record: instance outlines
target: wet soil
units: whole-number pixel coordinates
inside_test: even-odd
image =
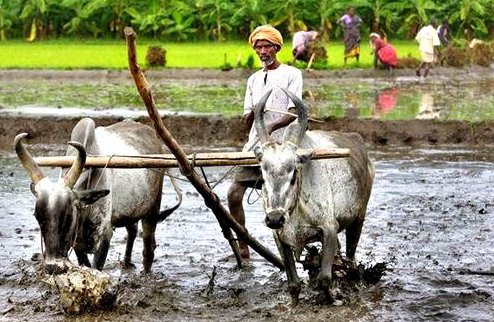
[[[204,320],[227,321],[444,321],[492,321],[494,317],[494,291],[492,287],[494,270],[494,204],[492,200],[494,185],[493,150],[454,146],[430,147],[419,149],[396,147],[370,151],[376,166],[376,178],[357,254],[358,262],[365,266],[387,262],[385,276],[376,285],[364,285],[357,289],[349,301],[339,306],[323,304],[318,300],[318,295],[307,286],[303,287],[300,306],[291,308],[284,274],[255,253],[244,269],[237,269],[227,242],[223,237],[214,216],[204,204],[202,199],[186,181],[181,183],[185,198],[182,207],[167,220],[158,225],[156,257],[151,276],[141,274],[141,240],[137,240],[133,259],[136,270],[122,270],[120,264],[125,246],[125,229],[116,229],[105,269],[120,285],[119,296],[114,310],[65,317],[56,291],[47,284],[39,261],[40,243],[39,229],[33,215],[33,198],[29,190],[29,181],[13,154],[0,153],[2,172],[0,182],[0,264],[3,268],[0,274],[0,319],[8,321],[30,320],[77,321],[171,321],[176,320],[199,321]],[[246,198],[247,226],[252,235],[275,251],[270,230],[262,224],[263,214],[257,195],[254,191]],[[60,154],[64,147],[36,145],[35,154]],[[205,172],[212,183],[226,172],[226,168],[208,168]],[[214,189],[224,204],[229,183],[228,179]],[[165,183],[164,207],[175,200]],[[299,274],[307,284],[308,274],[298,265]],[[47,171],[52,178],[58,174],[55,168]],[[211,286],[211,277],[215,269],[216,275]]]
[[[319,128],[358,132],[363,135],[375,161],[376,178],[357,254],[358,262],[367,267],[379,263],[387,263],[386,275],[376,285],[363,285],[355,292],[352,300],[338,306],[321,304],[315,292],[304,286],[299,307],[291,308],[284,274],[255,253],[244,269],[237,269],[229,247],[213,215],[193,188],[185,181],[181,183],[185,199],[180,209],[158,226],[156,258],[151,275],[142,275],[141,239],[137,239],[134,254],[135,270],[123,270],[120,266],[125,246],[125,230],[116,229],[105,269],[120,285],[116,307],[109,311],[73,316],[64,316],[57,292],[46,283],[39,254],[41,250],[38,224],[33,216],[34,200],[29,189],[29,181],[10,148],[13,136],[20,131],[28,131],[32,136],[34,155],[63,155],[67,134],[80,117],[2,114],[0,125],[0,263],[0,320],[11,321],[94,321],[202,321],[440,321],[494,321],[494,201],[494,173],[493,160],[494,124],[427,120],[400,121],[360,120],[352,118],[329,119]],[[238,150],[243,141],[239,118],[167,115],[163,119],[179,143],[194,151],[215,149]],[[262,224],[263,213],[255,190],[246,199],[247,227],[251,234],[274,251],[275,247],[270,230]],[[19,77],[63,77],[68,81],[98,81],[96,75],[103,77],[128,77],[124,72],[95,71],[57,72],[45,74],[35,71],[8,71]],[[174,71],[165,76],[180,81],[229,82],[238,81],[244,74],[233,76],[216,71]],[[219,180],[228,168],[211,168],[205,170],[209,181]],[[215,190],[224,204],[231,177],[218,184]],[[165,181],[163,208],[174,202],[174,196]],[[110,124],[123,118],[117,115],[97,117],[98,125]],[[53,179],[58,175],[58,169],[45,169]],[[299,264],[299,273],[307,283],[308,275]],[[359,77],[349,70],[345,77]],[[315,76],[307,80],[316,82],[322,79]],[[330,72],[333,78],[341,72]],[[137,118],[146,123],[146,117]]]

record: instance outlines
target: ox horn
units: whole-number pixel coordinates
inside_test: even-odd
[[[265,124],[264,118],[265,106],[268,99],[272,91],[272,89],[271,89],[263,95],[260,101],[259,101],[254,109],[254,116],[256,131],[260,141],[262,143],[268,142],[270,140],[270,136],[266,129]]]
[[[21,163],[34,184],[36,184],[46,176],[44,174],[34,160],[31,154],[27,150],[21,141],[29,135],[26,133],[21,133],[16,136],[14,140],[14,146],[18,157]]]
[[[302,100],[291,92],[281,88],[289,97],[295,105],[297,111],[298,117],[298,126],[290,126],[290,129],[294,129],[288,134],[284,136],[288,138],[288,140],[294,143],[298,146],[302,140],[307,129],[308,125],[308,107],[304,104]]]
[[[72,165],[70,169],[64,177],[65,184],[72,189],[81,174],[86,162],[86,158],[87,154],[85,148],[81,143],[75,141],[71,141],[67,143],[69,144],[78,150],[78,154],[77,158]]]

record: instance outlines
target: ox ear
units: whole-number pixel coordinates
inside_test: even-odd
[[[302,152],[304,153],[297,152],[298,159],[299,163],[303,164],[310,160],[311,159],[313,155],[313,151],[309,151],[307,152]]]
[[[93,204],[95,202],[101,198],[104,197],[109,194],[110,190],[106,189],[102,190],[92,190],[74,191],[81,202],[87,205]]]
[[[257,161],[261,161],[262,159],[263,154],[263,150],[262,147],[258,146],[254,149],[254,153],[256,157],[259,160]]]

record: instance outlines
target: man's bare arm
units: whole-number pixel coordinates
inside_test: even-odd
[[[244,133],[247,137],[249,134],[251,129],[254,122],[254,113],[252,110],[249,114],[245,115],[243,119],[244,122],[243,127]]]
[[[291,123],[296,119],[296,117],[289,115],[284,115],[276,121],[267,125],[267,130],[269,134],[279,129],[287,126]],[[291,107],[288,112],[296,114],[296,109],[292,107],[292,109]]]

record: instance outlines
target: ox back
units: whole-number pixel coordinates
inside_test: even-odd
[[[152,256],[155,246],[154,233],[157,222],[161,221],[160,214],[161,195],[163,180],[163,170],[145,169],[94,168],[84,170],[73,188],[79,190],[96,190],[107,189],[111,191],[107,197],[102,198],[90,206],[83,208],[81,212],[81,220],[84,224],[80,225],[77,236],[82,236],[76,242],[75,250],[81,264],[88,264],[86,253],[95,253],[93,264],[98,270],[103,267],[114,227],[126,227],[129,236],[123,265],[132,266],[131,260],[132,246],[137,234],[137,221],[142,219],[144,246],[144,270],[149,271],[153,260]],[[124,121],[105,127],[95,127],[94,120],[85,117],[74,128],[71,135],[71,141],[81,142],[89,155],[126,155],[161,154],[165,152],[161,142],[153,129],[148,126],[129,120]],[[67,151],[67,155],[77,155],[77,150],[70,146]]]

